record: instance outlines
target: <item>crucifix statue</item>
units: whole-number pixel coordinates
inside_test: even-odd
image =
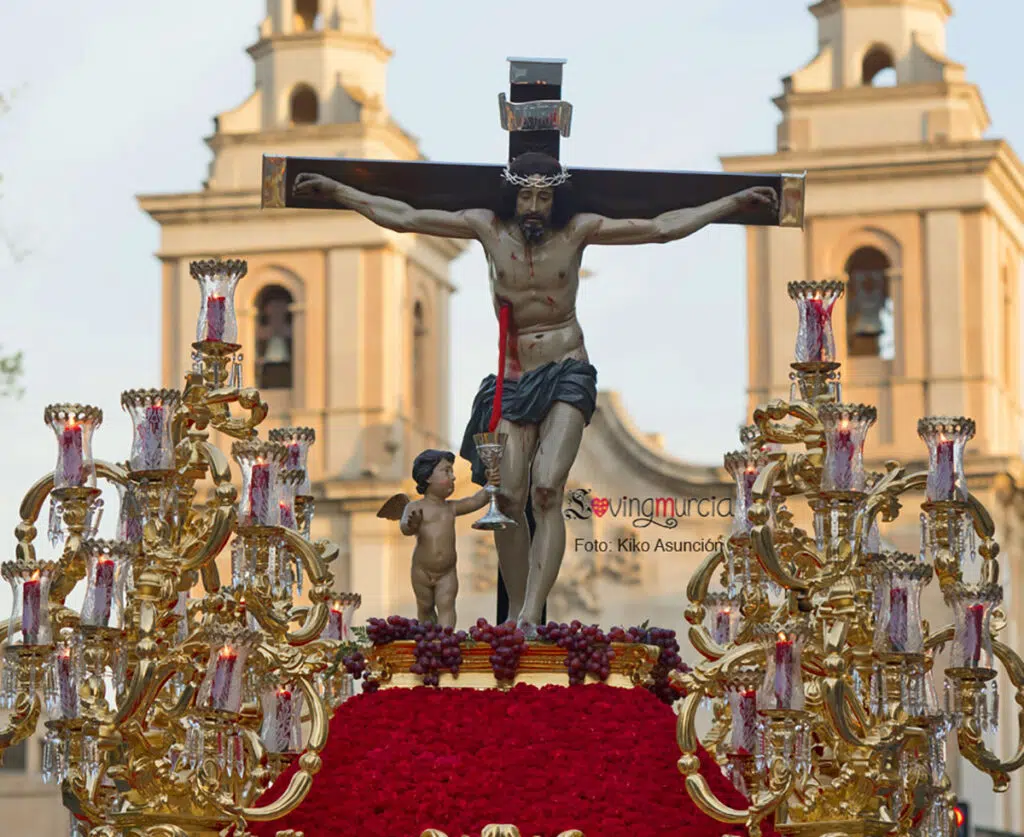
[[[264,157],[263,207],[350,209],[391,230],[451,238],[477,239],[486,253],[494,311],[499,323],[499,369],[481,382],[460,453],[472,463],[474,483],[485,484],[484,468],[473,439],[489,431],[505,435],[499,476],[506,510],[515,524],[494,531],[501,579],[508,596],[507,616],[515,617],[529,633],[543,620],[546,600],[557,579],[567,539],[561,498],[584,433],[597,405],[596,369],[590,362],[576,308],[582,253],[587,246],[662,243],[682,239],[713,223],[802,227],[804,184],[803,175],[756,175],[567,169],[559,162],[559,139],[569,134],[572,107],[561,99],[562,61],[511,59],[510,95],[499,99],[502,125],[510,132],[509,162],[505,167],[363,160]]]

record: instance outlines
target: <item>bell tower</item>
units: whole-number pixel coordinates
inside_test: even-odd
[[[978,425],[965,462],[971,491],[992,511],[1004,562],[1005,642],[1017,648],[1024,638],[1019,602],[1024,599],[1024,514],[1020,358],[1020,271],[1024,240],[1024,166],[1006,141],[984,137],[990,121],[979,89],[946,53],[946,25],[952,13],[948,0],[820,0],[809,7],[818,29],[817,52],[807,65],[785,78],[775,104],[781,113],[775,153],[723,158],[726,170],[773,173],[807,171],[805,227],[802,237],[772,228],[747,229],[747,263],[749,372],[748,411],[774,398],[788,398],[798,313],[785,288],[790,281],[843,280],[848,290],[833,312],[837,358],[843,365],[843,402],[876,405],[879,417],[866,442],[870,469],[881,472],[885,459],[897,459],[912,472],[924,468],[925,449],[916,432],[917,418],[938,415],[974,417]],[[991,781],[961,758],[949,743],[949,770],[955,792],[973,804],[981,825],[1017,833],[1024,823],[1024,794],[1017,783],[1006,794],[993,794]],[[911,516],[882,530],[885,547],[916,554],[921,540],[918,522]],[[1017,714],[1004,697],[994,749],[1002,757],[1016,749]],[[936,584],[922,606],[934,630],[950,621]],[[920,494],[902,497],[906,509],[924,500]],[[1000,674],[1001,695],[1014,694],[1006,677]]]
[[[946,25],[952,11],[947,0],[821,0],[810,7],[819,31],[817,53],[809,63],[786,78],[775,103],[781,113],[776,153],[723,159],[727,171],[808,171],[805,235],[792,237],[771,229],[748,229],[749,406],[787,394],[797,314],[785,291],[788,281],[840,278],[848,285],[834,316],[838,359],[843,362],[844,400],[876,404],[880,414],[869,445],[879,457],[914,459],[922,454],[914,419],[926,415],[968,415],[978,420],[978,434],[970,449],[982,455],[1016,457],[1020,447],[1020,308],[1019,275],[1024,238],[1024,169],[1007,142],[983,137],[990,121],[978,87],[966,80],[965,68],[946,55]]]
[[[241,104],[214,117],[214,132],[205,140],[213,153],[206,181],[195,193],[140,196],[140,205],[160,226],[163,297],[163,386],[180,387],[190,356],[199,305],[198,285],[189,275],[189,261],[213,257],[246,259],[250,270],[238,287],[239,342],[244,345],[243,385],[258,387],[271,412],[260,433],[281,425],[312,426],[317,438],[310,454],[310,473],[317,499],[313,537],[327,537],[342,546],[342,556],[332,568],[339,588],[359,592],[369,613],[399,613],[407,593],[408,550],[394,524],[374,517],[383,500],[403,489],[411,459],[423,448],[448,447],[450,262],[462,252],[466,243],[391,233],[350,211],[260,211],[262,154],[409,160],[421,157],[416,141],[392,119],[386,103],[386,74],[390,54],[375,32],[373,0],[268,0],[256,42],[247,50],[254,63],[254,89]],[[218,442],[227,453],[231,440],[221,437]]]

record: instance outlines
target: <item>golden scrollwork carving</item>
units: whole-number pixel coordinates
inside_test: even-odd
[[[966,489],[961,452],[975,430],[969,418],[922,418],[917,430],[929,450],[929,471],[911,472],[890,460],[878,474],[864,471],[861,450],[875,408],[839,403],[838,364],[827,357],[827,315],[844,288],[838,283],[792,283],[788,291],[801,307],[800,351],[817,339],[814,357],[793,363],[793,401],[774,401],[754,411],[754,424],[740,437],[746,448],[726,463],[737,478],[738,516],[723,550],[708,556],[688,585],[690,639],[704,660],[692,671],[672,678],[688,693],[678,715],[679,766],[694,804],[715,819],[758,833],[765,817],[773,813],[777,832],[804,837],[843,833],[871,835],[910,833],[912,824],[932,834],[950,834],[953,798],[945,768],[945,735],[953,728],[963,757],[992,778],[996,791],[1006,790],[1011,773],[1024,766],[1024,659],[996,637],[1005,625],[994,521],[979,499]],[[1017,751],[1003,760],[986,748],[983,732],[992,719],[998,666],[1003,667],[1019,707]],[[885,551],[878,524],[896,520],[909,496],[923,494],[921,555]],[[699,745],[704,744],[751,802],[742,810],[723,804],[700,774]],[[934,579],[954,617],[954,624],[935,631],[920,616],[920,590]],[[945,649],[951,658],[943,672],[950,691],[950,708],[939,702],[935,689],[936,655]],[[813,536],[797,528],[786,505],[805,499],[815,520]],[[701,742],[697,737],[696,708],[710,700],[713,724]]]
[[[61,783],[63,802],[92,837],[188,837],[280,818],[302,803],[320,769],[331,716],[346,690],[339,684],[349,675],[331,668],[340,642],[324,638],[333,581],[328,564],[339,554],[336,545],[308,539],[312,497],[292,498],[285,517],[286,494],[277,491],[267,466],[305,469],[304,453],[295,465],[285,442],[253,442],[268,410],[257,390],[241,386],[236,344],[212,338],[197,343],[184,390],[131,390],[121,398],[136,424],[131,460],[121,465],[92,460],[77,425],[99,426],[100,411],[79,405],[55,405],[46,412],[62,447],[57,469],[36,481],[21,503],[15,560],[3,563],[3,576],[20,590],[47,583],[48,595],[22,595],[14,619],[0,627],[5,674],[0,696],[12,711],[0,735],[0,752],[33,734],[46,702],[46,753],[43,772]],[[117,542],[94,540],[100,489],[96,480],[117,486],[123,502]],[[48,498],[51,503],[51,527],[64,543],[53,561],[36,558],[37,521]],[[199,283],[236,282],[245,272],[244,262],[210,262],[191,265]],[[208,435],[213,428],[249,447],[232,454],[246,473],[244,495],[232,483],[232,465]],[[260,795],[283,770],[295,765],[288,786],[271,804],[259,805]],[[223,587],[215,562],[229,544],[233,554],[231,582]],[[226,327],[224,298],[205,302],[217,330]],[[84,579],[86,600],[80,612],[66,606],[65,599]],[[299,584],[308,585],[309,607],[294,605]],[[313,443],[312,430],[304,431],[303,444]]]

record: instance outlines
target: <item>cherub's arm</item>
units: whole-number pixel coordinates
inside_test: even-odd
[[[494,215],[489,209],[470,209],[454,212],[430,209],[417,209],[404,202],[382,196],[370,194],[322,175],[302,172],[296,179],[293,191],[296,196],[322,199],[340,207],[356,211],[380,226],[400,232],[411,232],[451,238],[479,238],[493,221]]]
[[[462,515],[474,512],[489,504],[490,496],[485,488],[482,488],[474,494],[467,497],[452,501],[448,501],[451,505],[456,515]]]
[[[679,209],[666,212],[652,219],[613,219],[594,214],[580,214],[575,219],[583,244],[610,245],[626,245],[670,242],[686,237],[708,225],[739,211],[765,206],[777,206],[776,192],[770,187],[755,187],[697,207]]]
[[[403,534],[409,536],[417,534],[420,528],[422,521],[422,510],[417,502],[412,502],[407,505],[404,510],[400,522],[400,529]]]

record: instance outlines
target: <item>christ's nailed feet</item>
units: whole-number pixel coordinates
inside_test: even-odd
[[[533,624],[520,619],[517,623],[517,628],[523,633],[524,637],[527,641],[536,641],[538,638],[538,634],[537,627]]]

